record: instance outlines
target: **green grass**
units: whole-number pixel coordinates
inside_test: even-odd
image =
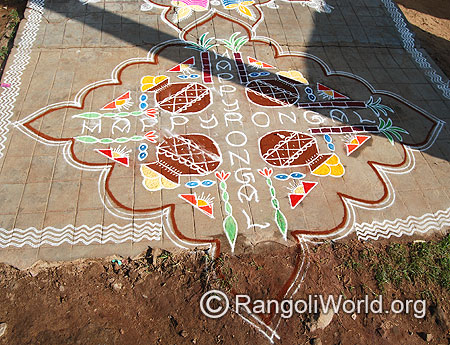
[[[9,51],[8,47],[4,46],[0,48],[0,60],[4,60],[8,55]]]
[[[9,13],[9,27],[10,29],[14,29],[19,22],[20,20],[18,12],[14,9]]]
[[[398,288],[404,281],[426,286],[429,284],[436,284],[450,291],[450,235],[448,235],[440,241],[434,242],[422,242],[410,243],[406,245],[396,243],[387,247],[386,250],[376,255],[378,260],[373,260],[374,258],[366,253],[360,253],[360,257],[364,260],[372,260],[372,268],[379,288],[383,291],[386,284],[392,284]],[[428,294],[428,288],[423,293]]]
[[[7,32],[5,37],[8,38],[8,46],[2,46],[0,49],[0,62],[4,60],[8,57],[10,49],[10,45],[12,38],[13,40],[19,23],[20,21],[19,13],[14,9],[8,14],[8,21],[9,21],[7,29],[11,30],[10,34]]]

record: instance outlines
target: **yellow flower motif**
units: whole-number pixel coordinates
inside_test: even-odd
[[[160,76],[144,76],[141,80],[141,91],[144,92],[150,89],[159,84],[169,78],[166,76],[162,75]]]
[[[152,191],[156,191],[162,189],[173,189],[179,186],[178,184],[174,183],[155,171],[144,165],[141,165],[141,174],[143,177],[143,185],[147,190]]]
[[[339,157],[335,154],[334,154],[329,158],[322,164],[313,171],[312,172],[313,175],[322,176],[327,176],[340,177],[344,175],[345,171],[345,170],[343,166],[340,162],[340,161]]]
[[[254,16],[252,12],[247,6],[249,6],[255,3],[253,0],[247,0],[249,1],[244,1],[239,3],[235,3],[225,6],[226,9],[236,9],[243,15],[253,19]]]

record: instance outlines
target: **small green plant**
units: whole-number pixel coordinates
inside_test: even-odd
[[[381,104],[381,98],[379,98],[375,101],[371,95],[369,99],[366,103],[367,108],[371,109],[375,114],[378,118],[382,113],[385,117],[386,116],[388,115],[387,111],[394,113],[393,109],[385,105]]]
[[[240,32],[236,32],[230,36],[229,40],[222,40],[225,46],[233,52],[238,53],[242,47],[243,46],[248,42],[248,38],[245,36],[239,37],[237,36],[241,33]]]
[[[386,136],[391,144],[393,145],[394,143],[394,137],[400,141],[400,142],[404,141],[400,133],[406,134],[410,134],[404,129],[396,126],[393,126],[392,120],[390,118],[385,122],[383,119],[379,118],[380,123],[379,124],[378,128],[379,132]]]
[[[202,52],[207,51],[211,49],[216,46],[218,45],[216,44],[211,43],[211,42],[216,39],[214,37],[210,38],[207,39],[208,32],[205,33],[200,36],[198,43],[192,42],[188,42],[189,46],[185,46],[188,48],[197,50]]]
[[[8,18],[9,16],[9,29],[14,29],[19,22],[20,20],[18,12],[14,9],[9,13]]]
[[[1,46],[0,53],[0,59],[3,60],[7,57],[9,49],[7,48],[9,47],[4,46],[2,48]]]

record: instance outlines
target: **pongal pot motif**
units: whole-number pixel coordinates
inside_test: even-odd
[[[281,130],[268,133],[259,139],[259,147],[262,158],[269,165],[282,168],[297,167],[305,166],[309,168],[312,174],[320,176],[326,176],[341,177],[344,173],[344,168],[336,154],[321,154],[319,153],[316,139],[312,136],[307,134],[295,131],[287,131]]]
[[[222,156],[219,148],[215,142],[208,136],[201,134],[189,134],[168,137],[161,143],[157,147],[157,161],[141,165],[141,173],[144,178],[143,185],[147,190],[154,191],[161,189],[172,189],[179,186],[181,176],[205,176],[215,171],[222,162]]]

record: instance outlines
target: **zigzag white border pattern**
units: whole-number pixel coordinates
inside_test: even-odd
[[[427,213],[420,217],[410,216],[405,219],[397,219],[393,221],[387,220],[380,222],[373,222],[370,224],[366,223],[356,224],[354,226],[359,240],[377,240],[381,237],[386,239],[392,236],[399,237],[406,235],[410,236],[416,233],[425,233],[431,231],[438,231],[442,229],[446,226],[450,226],[450,207],[446,210],[440,210],[434,213]]]
[[[145,239],[151,241],[157,241],[161,240],[162,230],[162,224],[148,222],[140,224],[129,224],[125,226],[120,226],[114,224],[104,227],[100,224],[95,225],[91,227],[84,225],[76,227],[70,224],[60,229],[52,227],[48,227],[39,230],[33,227],[25,229],[16,229],[8,230],[0,228],[0,248],[5,248],[9,246],[21,247],[27,245],[36,248],[45,244],[54,246],[58,246],[66,242],[73,245],[80,243],[87,245],[94,243],[104,244],[108,242],[121,243],[131,240],[136,243]]]
[[[3,151],[5,148],[5,144],[9,130],[10,120],[13,115],[13,111],[17,96],[19,95],[22,74],[29,62],[31,50],[37,35],[44,10],[44,0],[31,0],[29,3],[30,12],[23,30],[23,32],[12,64],[5,74],[3,82],[11,85],[10,87],[3,90],[0,96],[0,158],[3,158]]]
[[[381,0],[391,16],[402,39],[404,48],[409,52],[420,67],[426,70],[425,74],[429,77],[434,84],[441,90],[445,98],[450,99],[450,79],[445,83],[440,75],[438,75],[436,71],[427,60],[420,51],[417,50],[415,46],[414,34],[409,30],[405,21],[398,7],[394,4],[392,0]]]

